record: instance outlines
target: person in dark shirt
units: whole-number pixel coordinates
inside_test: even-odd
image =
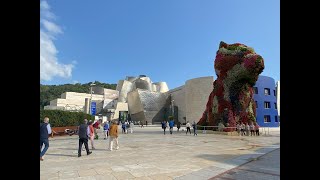
[[[49,142],[48,137],[49,139],[49,134],[51,134],[51,127],[49,123],[49,118],[47,117],[44,118],[44,123],[40,123],[40,160],[43,161],[43,158],[42,158],[48,149],[49,147]],[[43,144],[45,145],[45,146],[42,151],[42,148]]]
[[[90,130],[87,123],[88,123],[87,119],[85,119],[83,123],[84,124],[81,124],[78,128],[79,141],[78,156],[79,158],[81,155],[81,151],[83,143],[84,144],[87,154],[88,155],[89,155],[93,152],[89,151],[88,144],[88,138],[90,135]]]
[[[194,136],[197,136],[197,125],[194,120],[192,127],[193,125],[194,132]]]
[[[166,127],[166,122],[164,121],[160,124],[162,124],[162,128],[164,131],[164,136],[165,134],[166,129],[167,125]]]
[[[180,126],[181,128],[181,124],[178,120],[177,125],[177,130],[179,133]]]

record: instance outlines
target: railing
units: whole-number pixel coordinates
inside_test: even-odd
[[[213,126],[205,126],[197,125],[197,130],[198,128],[199,127],[203,127],[203,134],[206,134],[206,132],[209,128],[217,128],[219,131],[219,128],[221,128],[223,132],[224,129],[231,128],[237,128],[235,127],[227,127]],[[206,129],[207,127],[207,130]]]
[[[227,127],[211,126],[205,126],[197,125],[197,131],[198,130],[199,130],[198,128],[201,127],[204,129],[201,129],[203,134],[206,134],[207,130],[214,130],[209,128],[213,128],[218,128],[216,129],[222,128],[222,131],[227,128],[232,128],[236,129],[238,127]],[[270,127],[260,127],[259,130],[260,132],[258,133],[261,133],[262,136],[263,134],[267,136],[268,135],[270,135]]]

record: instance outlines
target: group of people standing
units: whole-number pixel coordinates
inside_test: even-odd
[[[88,139],[90,139],[91,143],[91,147],[93,150],[95,149],[94,144],[94,138],[93,138],[96,134],[97,133],[97,129],[100,129],[100,125],[102,124],[105,137],[104,139],[108,139],[109,137],[109,146],[108,150],[112,151],[114,148],[113,144],[115,141],[115,150],[119,149],[118,136],[118,126],[116,122],[114,121],[113,120],[111,124],[107,121],[103,124],[101,119],[92,125],[92,121],[88,123],[88,119],[84,119],[83,123],[80,125],[78,130],[79,140],[78,157],[82,156],[81,155],[81,151],[83,143],[88,156],[90,154],[93,152],[89,151],[88,143]],[[99,123],[96,125],[94,124]]]
[[[133,129],[134,125],[132,121],[128,122],[130,121],[124,121],[126,122],[122,123],[121,128],[122,126],[122,133],[127,134],[128,134],[129,129],[131,134],[132,132],[133,134]]]
[[[197,136],[197,123],[196,125],[195,120],[192,124],[192,126],[194,130],[194,136]],[[187,120],[186,126],[186,130],[187,128],[186,134],[189,132],[191,135],[191,126],[189,122]]]
[[[165,121],[161,122],[162,129],[164,130],[164,134],[165,136],[166,128],[169,127],[170,134],[172,134],[174,125],[174,121],[172,120],[168,121]]]
[[[111,151],[114,149],[119,149],[118,134],[118,126],[116,122],[112,120],[111,126],[108,121],[106,122],[102,125],[102,120],[99,120],[94,123],[91,121],[86,120],[88,119],[84,119],[84,120],[78,127],[79,144],[78,151],[78,157],[81,157],[82,146],[84,145],[85,150],[88,156],[89,155],[93,152],[89,150],[88,142],[89,138],[91,142],[91,148],[92,150],[96,149],[94,146],[94,140],[96,136],[97,138],[97,129],[100,129],[100,126],[103,126],[103,130],[105,135],[104,139],[108,139],[109,135],[110,136],[109,141],[109,146],[108,150]],[[49,136],[52,132],[51,127],[49,123],[49,118],[45,117],[42,124],[41,122],[40,125],[40,161],[44,161],[43,157],[45,154],[49,147]],[[114,145],[115,142],[115,147]],[[43,147],[44,144],[44,149]]]
[[[164,132],[164,136],[166,132],[166,128],[169,127],[169,131],[171,135],[173,132],[173,128],[175,124],[173,120],[169,120],[171,121],[165,121],[161,122],[161,126]],[[187,122],[186,125],[186,135],[189,131],[191,135],[191,126],[189,122]],[[194,130],[194,136],[197,136],[197,125],[194,121],[192,125],[192,126]],[[181,123],[179,122],[177,122],[177,130],[179,133],[179,129],[181,128]]]
[[[253,136],[258,136],[260,135],[259,131],[260,125],[259,127],[258,123],[254,122],[255,123],[251,122],[249,126],[249,123],[244,124],[243,122],[238,122],[236,125],[236,129],[239,135],[244,136],[249,136],[250,133],[252,137]]]

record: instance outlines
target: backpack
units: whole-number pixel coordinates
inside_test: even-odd
[[[108,130],[109,128],[109,124],[107,122],[104,126],[104,130]]]

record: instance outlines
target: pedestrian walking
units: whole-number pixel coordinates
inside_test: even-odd
[[[189,132],[191,135],[191,128],[190,130],[191,126],[189,122],[187,122],[186,127],[187,129],[186,134]]]
[[[115,143],[115,149],[117,150],[119,149],[118,134],[118,127],[116,122],[114,121],[113,121],[111,126],[110,129],[110,134],[109,145],[109,149],[111,152],[114,148],[113,147],[113,143]]]
[[[78,127],[79,142],[78,153],[78,157],[81,157],[81,153],[82,145],[84,144],[87,154],[88,155],[89,155],[93,152],[89,151],[88,142],[88,138],[90,135],[90,129],[87,123],[88,123],[87,119],[85,119],[82,124]]]
[[[49,134],[53,133],[52,132],[51,127],[49,123],[49,118],[47,117],[45,117],[42,124],[41,122],[40,125],[40,161],[42,161],[44,160],[43,157],[47,150],[48,150],[49,146]],[[44,146],[43,150],[42,151],[43,144]]]
[[[192,127],[193,125],[194,132],[194,136],[197,136],[197,125],[194,120]]]

